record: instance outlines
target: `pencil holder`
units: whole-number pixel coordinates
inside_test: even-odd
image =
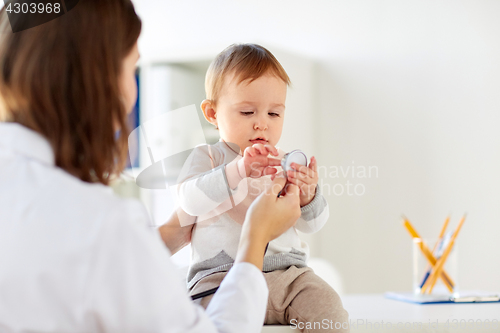
[[[457,243],[452,244],[451,250],[447,251],[449,244],[450,235],[447,235],[441,239],[423,238],[413,238],[413,290],[414,294],[446,294],[453,295],[458,294],[459,289],[458,280],[458,250]]]

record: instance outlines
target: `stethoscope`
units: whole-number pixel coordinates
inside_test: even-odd
[[[307,166],[307,158],[305,154],[302,150],[298,149],[296,149],[284,155],[281,161],[281,165],[285,174],[285,176],[287,171],[292,170],[291,164],[294,163],[301,165]]]

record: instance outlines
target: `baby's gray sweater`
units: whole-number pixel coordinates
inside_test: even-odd
[[[268,186],[272,183],[270,176],[266,176],[258,178],[242,178],[235,167],[226,167],[230,162],[239,160],[243,157],[237,153],[240,149],[235,145],[220,141],[214,145],[204,145],[196,147],[187,160],[179,178],[179,200],[181,208],[188,214],[196,217],[196,222],[191,237],[192,256],[187,278],[188,288],[192,288],[200,279],[215,272],[226,271],[232,267],[237,250],[242,226],[248,208],[255,198]],[[285,269],[293,265],[300,267],[305,267],[309,256],[309,249],[308,244],[300,240],[297,230],[306,233],[313,233],[321,229],[328,219],[329,214],[328,205],[318,186],[313,200],[307,205],[301,208],[302,213],[296,224],[279,237],[270,242],[264,258],[263,271],[267,272],[276,270]],[[231,189],[228,181],[229,177],[240,180],[238,185],[235,189]],[[279,158],[285,155],[281,150]]]

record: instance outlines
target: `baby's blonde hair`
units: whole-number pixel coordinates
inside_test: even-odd
[[[238,79],[238,84],[248,79],[251,82],[268,73],[275,75],[290,86],[291,82],[285,70],[271,52],[259,45],[255,44],[232,44],[221,52],[217,56],[210,65],[206,75],[205,82],[206,98],[211,101],[214,106],[220,94],[225,78],[230,74],[235,73],[235,79]]]

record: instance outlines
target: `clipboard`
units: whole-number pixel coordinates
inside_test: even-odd
[[[385,298],[416,304],[429,304],[452,303],[460,304],[469,303],[496,303],[500,302],[500,293],[472,292],[465,292],[458,295],[436,295],[405,293],[388,292],[384,294]]]

